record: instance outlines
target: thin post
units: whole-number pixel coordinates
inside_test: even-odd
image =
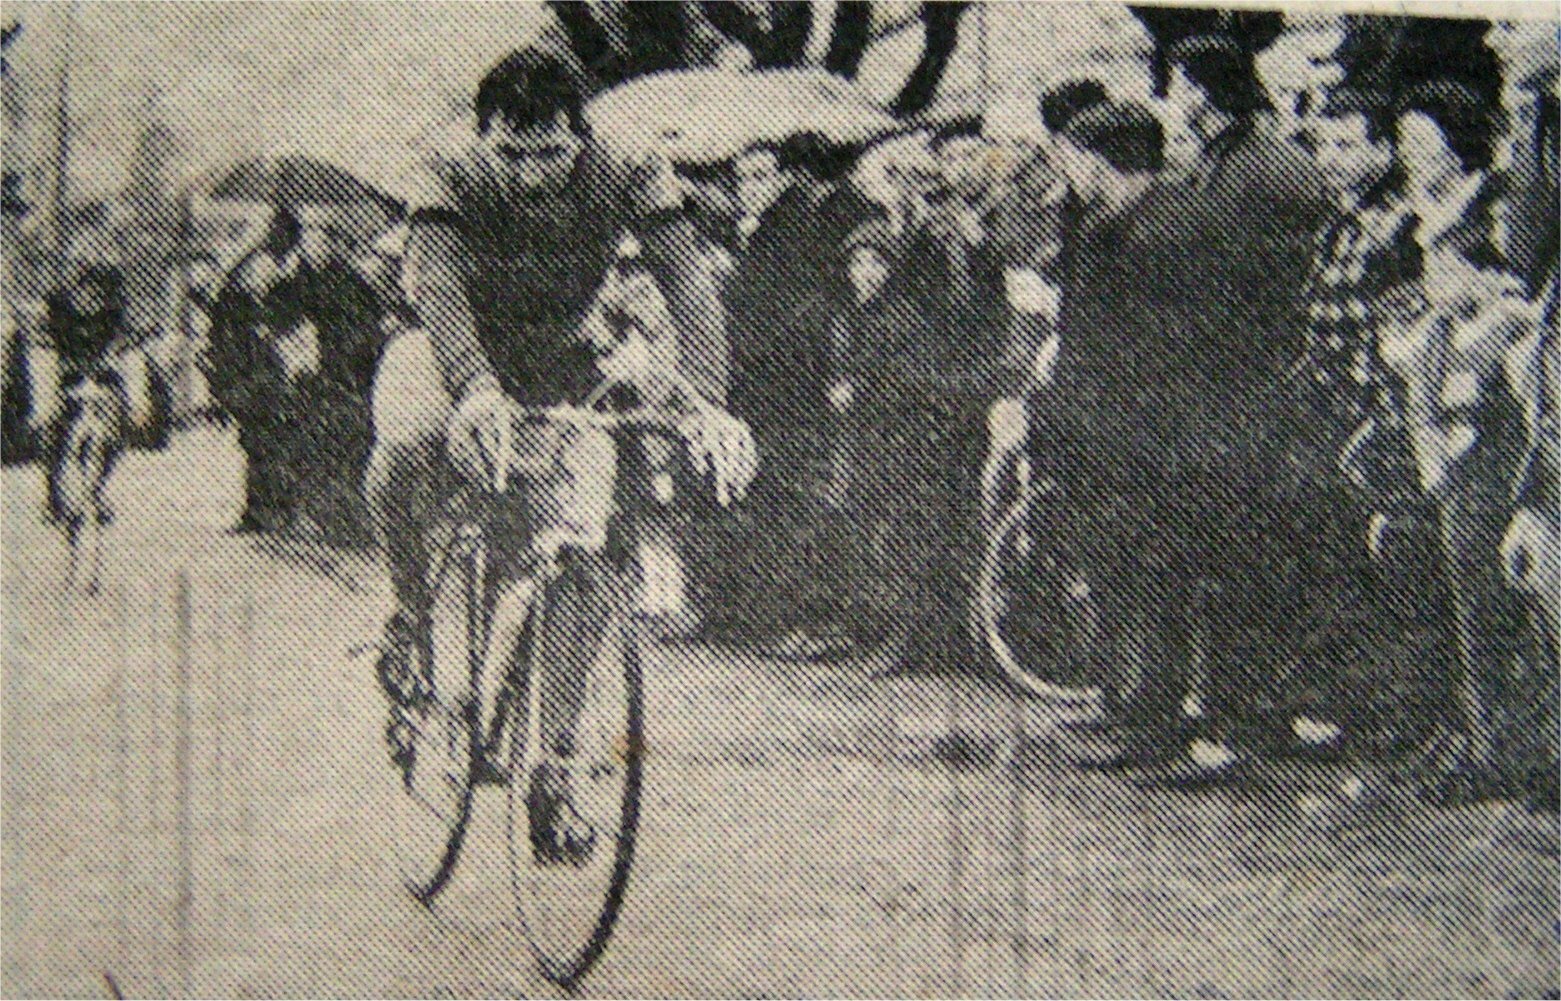
[[[1028,743],[1026,703],[1024,696],[1010,686],[1010,711],[1009,756],[1007,774],[1010,816],[1009,833],[1012,926],[1010,933],[1014,977],[1008,989],[1012,998],[1030,997],[1027,981],[1028,965],[1028,833],[1025,811],[1022,771]]]
[[[68,215],[68,185],[70,133],[69,114],[70,110],[71,65],[74,55],[74,37],[76,29],[77,1],[71,0],[66,9],[63,48],[57,83],[55,133],[55,182],[53,194],[53,212],[55,227],[55,269],[54,280],[57,287],[66,279],[70,239],[70,227]]]
[[[186,571],[181,570],[176,577],[175,606],[176,727],[175,740],[175,770],[177,805],[177,886],[176,913],[177,959],[182,980],[181,994],[192,997],[191,924],[193,905],[192,835],[193,831],[192,796],[192,738],[193,716],[191,653],[192,622],[189,579]]]

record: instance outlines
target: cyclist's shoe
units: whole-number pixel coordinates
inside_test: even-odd
[[[410,616],[399,611],[387,621],[382,638],[373,649],[377,649],[375,667],[380,685],[390,703],[385,735],[392,763],[402,773],[404,781],[410,783],[416,755],[416,729],[410,716],[427,702],[430,694],[419,663],[418,650],[418,632]]]
[[[413,617],[404,611],[397,611],[386,623],[375,663],[376,673],[383,690],[394,706],[404,709],[419,707],[431,696],[419,662],[419,631]]]
[[[566,771],[556,765],[542,764],[533,774],[528,799],[530,831],[534,860],[540,865],[554,865],[565,863],[578,867],[585,865],[592,855],[597,839],[596,832],[574,807]]]

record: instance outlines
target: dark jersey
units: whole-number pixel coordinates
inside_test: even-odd
[[[408,299],[434,340],[435,353],[451,393],[458,394],[473,378],[492,373],[507,393],[525,405],[548,405],[581,397],[597,380],[594,355],[579,335],[580,323],[614,255],[617,226],[614,192],[591,170],[587,154],[569,185],[556,192],[510,193],[472,157],[435,161],[426,175],[431,184],[414,206],[408,250]]]

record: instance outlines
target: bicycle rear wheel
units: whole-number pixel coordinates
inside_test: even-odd
[[[563,757],[543,743],[540,724],[541,698],[550,689],[549,672],[559,667],[548,651],[574,639],[561,633],[557,614],[561,601],[578,600],[584,566],[575,563],[547,582],[535,606],[523,659],[525,704],[512,731],[508,823],[512,890],[528,941],[543,975],[559,985],[572,986],[590,970],[605,949],[621,910],[633,859],[638,824],[643,764],[643,701],[639,623],[631,616],[624,588],[615,585],[610,600],[614,603],[586,672],[582,710],[573,731],[571,753]],[[592,850],[582,859],[551,859],[534,847],[534,816],[529,799],[538,770],[545,766],[567,769],[573,808],[596,834]]]
[[[1084,712],[1098,702],[1102,690],[1094,671],[1092,650],[1098,634],[1098,612],[1090,586],[1056,543],[1056,533],[1044,515],[1044,498],[1026,491],[989,524],[972,607],[972,633],[1010,683],[1023,692],[1051,702],[1066,713]]]
[[[448,882],[460,856],[472,810],[472,794],[480,747],[481,731],[476,700],[493,609],[494,590],[487,576],[486,549],[480,533],[468,531],[459,533],[430,574],[432,604],[422,630],[417,654],[422,674],[416,697],[393,709],[393,727],[400,725],[411,757],[404,769],[394,769],[396,784],[391,797],[390,836],[394,839],[399,879],[415,899],[429,904]]]

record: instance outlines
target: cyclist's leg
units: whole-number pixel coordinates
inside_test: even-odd
[[[540,729],[544,746],[559,754],[569,754],[572,734],[581,709],[585,682],[606,630],[628,595],[623,573],[605,554],[609,518],[614,509],[614,486],[616,479],[616,444],[610,435],[596,430],[572,429],[564,434],[556,474],[538,483],[533,493],[533,545],[545,551],[561,551],[561,574],[546,612],[541,663],[548,666],[541,701]]]
[[[428,334],[419,328],[404,332],[385,347],[375,379],[371,402],[373,443],[365,478],[365,495],[376,534],[385,551],[398,610],[412,615],[426,607],[427,534],[448,476],[443,455],[444,437],[453,405],[438,372]]]

